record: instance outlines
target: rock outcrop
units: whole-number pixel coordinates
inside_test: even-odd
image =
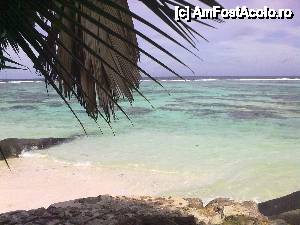
[[[23,151],[38,150],[46,149],[47,148],[73,140],[75,138],[51,138],[31,139],[25,139],[9,138],[1,141],[0,142],[0,149],[3,153],[6,158],[18,157]],[[3,157],[1,153],[0,156],[0,160],[3,160]]]
[[[0,214],[0,225],[21,225],[25,224],[30,225],[40,224],[47,225],[59,224],[70,225],[171,225],[300,225],[300,211],[298,203],[300,199],[297,192],[293,194],[266,202],[258,204],[250,201],[238,202],[225,198],[218,198],[209,202],[205,207],[200,198],[176,198],[170,197],[166,198],[162,197],[157,198],[144,196],[136,198],[122,197],[101,196],[76,200],[54,204],[47,208],[43,208],[27,211],[18,211]]]
[[[10,225],[11,224],[17,225],[30,224],[40,224],[91,225],[190,225],[205,225],[209,224],[232,225],[265,225],[270,224],[267,218],[262,215],[258,211],[257,205],[253,202],[244,202],[240,203],[232,201],[228,199],[217,199],[204,206],[200,199],[164,198],[143,197],[135,198],[122,197],[100,196],[99,197],[80,199],[72,201],[55,204],[46,209],[42,208],[36,210],[11,212],[0,215],[0,224]]]
[[[261,213],[267,216],[271,216],[290,211],[300,209],[300,191],[296,192],[295,192],[286,196],[271,200],[261,203],[258,204],[259,210]]]
[[[259,210],[263,215],[267,216],[271,219],[273,220],[282,221],[286,222],[286,224],[295,225],[300,225],[300,191],[298,191],[286,196],[258,204]]]

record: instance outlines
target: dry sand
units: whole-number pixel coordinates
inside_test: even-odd
[[[143,172],[139,171],[132,171],[118,169],[94,167],[95,166],[75,166],[67,163],[57,162],[47,158],[20,158],[8,160],[13,171],[8,170],[4,162],[0,162],[0,213],[17,210],[25,210],[42,207],[47,207],[53,203],[86,197],[91,197],[105,194],[109,194],[113,196],[133,196],[146,195],[157,196],[162,192],[168,190],[170,181],[180,184],[183,182],[177,176],[148,171]]]

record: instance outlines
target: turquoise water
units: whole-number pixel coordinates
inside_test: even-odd
[[[207,80],[188,82],[162,82],[166,90],[162,89],[152,82],[142,82],[141,91],[148,97],[155,109],[139,96],[131,107],[126,102],[121,103],[131,119],[134,126],[118,111],[118,119],[111,124],[116,136],[103,121],[99,121],[103,134],[78,105],[74,103],[74,107],[89,133],[88,137],[79,137],[73,142],[52,148],[44,154],[55,159],[75,163],[87,163],[101,166],[133,170],[152,171],[182,178],[183,185],[170,184],[169,192],[160,194],[170,194],[208,198],[218,196],[226,196],[235,198],[263,200],[286,194],[300,189],[300,81],[294,80]],[[43,82],[20,83],[0,83],[0,139],[12,137],[23,138],[56,137],[66,137],[84,134],[78,123],[67,108],[51,89],[48,95]]]

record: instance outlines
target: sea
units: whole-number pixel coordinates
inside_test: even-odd
[[[22,157],[43,157],[76,165],[95,166],[147,172],[154,171],[159,174],[174,176],[183,180],[181,184],[170,182],[168,190],[161,193],[163,195],[189,196],[207,198],[219,196],[260,201],[284,195],[300,189],[300,79],[284,77],[194,77],[181,80],[166,78],[159,79],[164,88],[146,79],[142,80],[140,90],[148,98],[149,103],[135,92],[135,100],[132,105],[123,100],[119,102],[131,120],[120,111],[116,111],[116,118],[109,126],[100,118],[97,124],[85,114],[84,110],[71,98],[71,104],[89,134],[85,135],[80,125],[63,102],[51,88],[46,89],[44,82],[40,80],[0,80],[0,139],[15,138],[76,137],[74,141],[50,148],[46,151],[34,151],[24,153]]]

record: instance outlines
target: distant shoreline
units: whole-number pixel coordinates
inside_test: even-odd
[[[185,76],[184,78],[185,80],[179,78],[174,76],[169,77],[165,77],[163,76],[161,77],[155,77],[156,80],[161,81],[207,81],[212,80],[210,81],[217,80],[300,80],[300,76]],[[44,82],[44,79],[40,78],[35,78],[37,79],[0,79],[0,82],[6,82],[4,83],[15,82],[33,82],[40,81]],[[144,81],[152,81],[152,80],[146,77],[142,77],[141,80]]]
[[[217,80],[299,80],[300,78],[300,76],[186,76],[183,78],[187,81],[207,81],[212,80],[210,81]],[[174,76],[170,77],[165,77],[161,76],[163,77],[155,77],[157,80],[162,81],[184,81],[184,80]],[[142,79],[143,81],[147,80],[151,81],[152,80],[146,77],[143,77]]]

